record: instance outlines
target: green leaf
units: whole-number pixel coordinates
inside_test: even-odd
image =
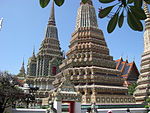
[[[108,24],[107,29],[108,33],[109,33],[113,32],[117,24],[118,18],[118,14],[120,13],[115,13],[115,14],[110,20]]]
[[[144,10],[140,7],[130,6],[131,13],[133,13],[135,15],[137,15],[135,16],[141,20],[145,20],[146,18],[146,16]]]
[[[150,0],[143,0],[148,4],[150,4]]]
[[[123,24],[124,20],[124,14],[123,11],[119,17],[118,24],[119,28],[121,28]]]
[[[102,9],[99,13],[99,18],[103,18],[107,16],[110,12],[114,6],[109,6],[109,7]]]
[[[44,8],[49,4],[50,0],[40,0],[40,5],[43,9]]]
[[[83,0],[81,1],[85,4],[88,0]]]
[[[128,10],[127,18],[128,26],[129,24],[130,28],[136,31],[143,31],[143,26],[140,20],[129,11]]]
[[[134,0],[128,0],[127,3],[128,4],[130,4],[134,2]]]
[[[134,93],[137,86],[137,83],[136,82],[132,83],[132,84],[128,86],[128,93],[129,95],[133,95],[133,93]]]
[[[116,0],[99,0],[99,2],[104,3],[109,3],[114,1]]]
[[[60,6],[63,5],[64,1],[65,0],[54,0],[56,4],[56,5]]]
[[[143,1],[144,0],[134,0],[134,5],[137,7],[142,7]]]

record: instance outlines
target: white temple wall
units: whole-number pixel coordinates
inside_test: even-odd
[[[122,108],[124,109],[119,108],[121,109],[117,108],[119,109],[98,109],[98,113],[107,113],[109,111],[107,110],[112,110],[112,113],[126,113],[126,111],[127,109]],[[131,113],[147,113],[146,109],[144,108],[132,108],[130,109]],[[86,113],[86,110],[82,110],[82,113]],[[150,112],[149,111],[149,113],[150,113]]]
[[[45,109],[24,109],[18,108],[20,109],[12,109],[12,112],[10,113],[46,113],[47,110]],[[145,108],[132,108],[130,109],[131,113],[147,113]],[[121,109],[111,109],[112,111],[114,113],[126,113],[126,110],[128,109],[123,109],[125,108]],[[111,110],[109,109],[98,109],[98,113],[107,113],[108,110]],[[86,113],[86,110],[82,110],[82,112],[80,113]],[[62,111],[61,113],[63,113]]]
[[[23,109],[17,108],[19,109],[12,109],[12,113],[46,113],[47,110],[45,109]]]
[[[81,113],[81,102],[75,102],[75,113]]]
[[[55,101],[54,102],[54,107],[57,111],[57,113],[62,113],[62,102],[60,101],[61,102]]]

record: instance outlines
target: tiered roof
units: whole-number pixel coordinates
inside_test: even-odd
[[[119,59],[115,60],[116,64],[116,68],[118,71],[119,69],[121,73],[121,77],[125,78],[126,81],[125,81],[124,85],[128,85],[127,86],[131,84],[132,82],[136,82],[138,78],[139,74],[139,72],[136,65],[134,61],[132,62],[128,62],[128,60],[125,60],[125,62],[122,58],[122,57]]]

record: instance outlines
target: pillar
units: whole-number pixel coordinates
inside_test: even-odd
[[[91,101],[92,103],[96,103],[96,89],[94,88],[93,87],[92,92]]]
[[[54,107],[57,111],[57,113],[62,113],[62,102],[60,101],[54,101]]]
[[[76,102],[72,101],[70,102],[69,103],[69,113],[76,113],[75,110],[75,103]]]
[[[75,102],[75,103],[74,107],[75,105],[74,109],[74,113],[81,113],[81,102]]]

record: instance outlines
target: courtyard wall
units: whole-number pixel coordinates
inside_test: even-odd
[[[46,113],[46,109],[24,109],[18,108],[20,109],[12,109],[12,113]],[[147,113],[147,110],[144,108],[132,108],[130,109],[131,113]],[[112,110],[112,113],[126,113],[126,110],[128,109],[110,109]],[[111,110],[109,109],[98,109],[98,113],[107,113],[108,110]],[[82,113],[86,113],[86,110],[82,110]],[[68,112],[63,112],[66,113]]]

